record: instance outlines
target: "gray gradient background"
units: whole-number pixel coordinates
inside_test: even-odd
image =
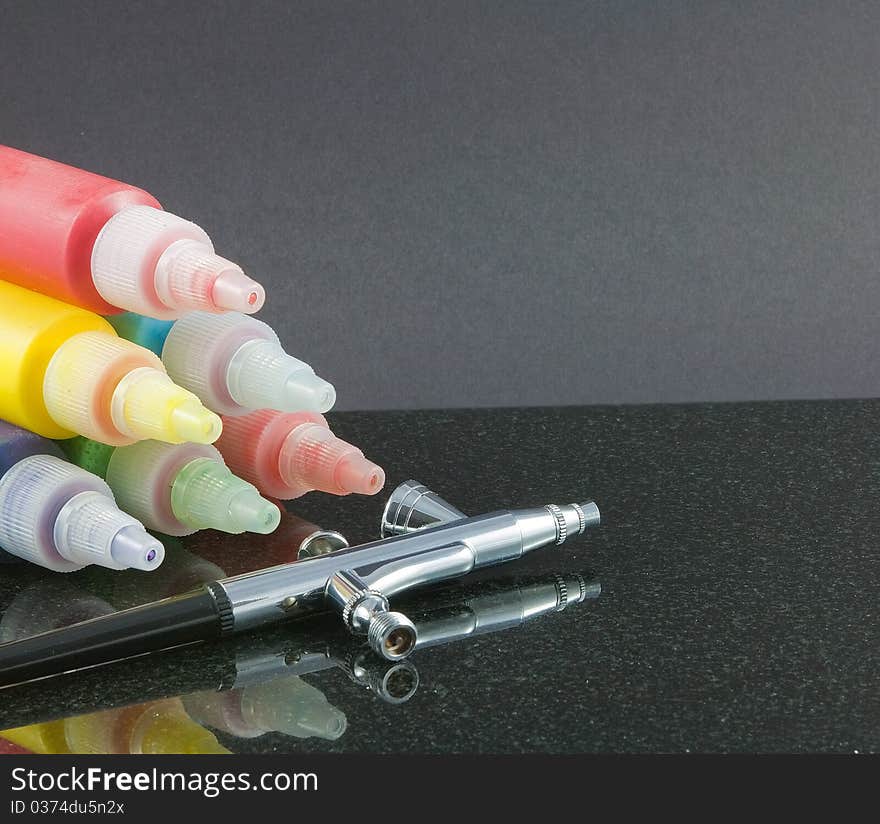
[[[880,4],[835,2],[381,2],[0,2],[0,141],[144,186],[173,211],[203,224],[222,253],[239,261],[266,285],[270,298],[262,314],[294,351],[336,384],[340,409],[714,400],[877,395],[880,378],[876,352],[880,298]]]

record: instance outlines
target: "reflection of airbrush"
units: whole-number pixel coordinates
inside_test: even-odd
[[[344,732],[345,716],[295,684],[299,677],[338,667],[354,682],[391,704],[404,703],[418,690],[419,674],[409,660],[391,662],[375,657],[367,647],[327,619],[309,625],[308,636],[281,626],[222,644],[187,650],[175,650],[5,689],[0,702],[0,728],[33,723],[33,707],[40,706],[44,721],[70,714],[70,707],[102,709],[168,697],[166,683],[175,682],[189,712],[197,721],[235,735],[254,735],[271,728],[299,736],[307,734],[333,739]],[[577,574],[534,577],[512,583],[486,582],[465,587],[457,585],[411,602],[413,620],[419,634],[418,647],[433,647],[485,633],[508,629],[599,595],[601,586]],[[309,702],[304,718],[297,715],[296,700]],[[108,682],[115,684],[112,696],[101,686]]]
[[[0,679],[9,683],[174,646],[206,640],[332,607],[340,613],[348,630],[365,635],[372,649],[390,661],[406,657],[416,645],[417,631],[407,616],[389,610],[388,598],[418,586],[464,575],[478,569],[504,563],[544,546],[561,544],[599,522],[599,511],[594,503],[555,505],[466,517],[450,506],[446,516],[431,525],[408,532],[419,520],[420,502],[427,497],[412,481],[395,491],[383,518],[384,531],[401,533],[363,545],[209,583],[192,592],[36,636],[0,647]]]

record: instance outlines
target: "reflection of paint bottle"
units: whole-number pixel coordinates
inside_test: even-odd
[[[171,318],[190,310],[257,312],[266,298],[262,287],[242,272],[239,266],[215,254],[210,238],[199,226],[164,211],[154,197],[138,188],[8,147],[0,146],[0,265],[6,279],[64,301],[105,315],[123,309],[159,318]]]
[[[38,754],[69,754],[71,751],[68,746],[65,736],[64,720],[54,721],[20,727],[2,731],[0,735],[4,739]]]
[[[191,591],[202,584],[227,577],[227,572],[221,567],[186,550],[179,539],[171,536],[163,535],[161,539],[165,549],[165,558],[161,568],[149,576],[129,574],[111,574],[95,568],[84,576],[78,576],[78,581],[113,605],[118,610],[125,609]],[[220,533],[210,533],[224,536],[227,555],[248,555],[249,553],[231,552],[229,537]],[[198,534],[209,534],[209,530]]]
[[[179,698],[161,700],[122,709],[106,711],[65,719],[65,737],[72,753],[140,754],[190,754],[229,753],[227,749],[221,746],[214,735],[188,716]]]
[[[299,560],[298,549],[305,539],[319,531],[321,527],[298,517],[282,508],[280,525],[272,534],[249,536],[247,552],[231,552],[230,541],[224,534],[210,531],[202,531],[185,538],[183,542],[187,550],[199,557],[222,567],[227,574],[203,579],[204,582]]]
[[[195,693],[182,699],[190,716],[200,723],[240,738],[254,738],[269,732],[278,732],[298,738],[316,737],[334,741],[345,733],[347,719],[343,712],[330,704],[322,692],[297,676],[287,676],[221,693],[209,691]]]
[[[56,571],[74,571],[92,563],[118,570],[133,567],[143,570],[155,569],[165,556],[161,543],[147,533],[139,522],[118,508],[108,485],[96,476],[62,459],[56,445],[37,435],[0,420],[0,546],[8,553]]]
[[[224,416],[224,430],[216,444],[232,471],[249,481],[264,493],[285,500],[295,498],[314,490],[340,495],[355,493],[370,495],[378,493],[384,485],[385,475],[379,466],[365,458],[361,450],[334,435],[324,417],[315,413],[286,413],[261,410],[239,417]]]
[[[120,507],[142,521],[149,528],[174,536],[190,534],[200,529],[211,528],[234,534],[245,532],[269,533],[276,528],[280,519],[278,507],[260,496],[255,487],[232,474],[215,448],[206,444],[188,443],[173,445],[150,440],[115,448],[82,438],[76,438],[61,444],[74,463],[103,477],[113,492]]]
[[[0,282],[0,417],[50,438],[68,438],[78,433],[117,446],[148,438],[173,442],[194,441],[208,444],[217,438],[221,425],[219,418],[203,406],[193,394],[172,383],[158,357],[148,351],[118,337],[110,325],[97,315],[5,282]]]
[[[227,749],[220,745],[215,736],[188,716],[179,699],[166,699],[121,709],[110,710],[1,731],[0,735],[7,740],[41,754],[73,753],[78,754],[188,754],[229,753]]]
[[[44,579],[18,592],[0,617],[0,643],[10,642],[114,612],[114,608],[99,596],[85,592],[73,583],[69,577],[54,577]],[[126,577],[117,573],[111,577],[120,578]],[[141,582],[145,576],[136,576]]]
[[[32,750],[28,749],[3,738],[0,738],[0,754],[4,755],[7,754],[33,754]]]

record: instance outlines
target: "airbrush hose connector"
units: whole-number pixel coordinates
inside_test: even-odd
[[[341,570],[332,575],[327,584],[326,599],[342,615],[343,623],[354,634],[366,634],[369,645],[377,654],[388,660],[397,660],[406,657],[416,645],[417,633],[414,625],[404,614],[390,611],[387,597],[367,584],[361,577],[351,570]]]

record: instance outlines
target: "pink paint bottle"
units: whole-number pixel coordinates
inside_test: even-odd
[[[195,224],[164,211],[155,197],[136,187],[5,146],[0,146],[0,266],[4,279],[100,314],[112,314],[124,309],[155,318],[170,319],[195,309],[211,312],[234,310],[249,314],[260,310],[265,298],[264,289],[244,273],[238,265],[215,254],[210,237]]]
[[[260,410],[240,417],[223,416],[223,432],[216,444],[230,469],[237,475],[253,484],[263,493],[284,500],[296,498],[314,490],[340,495],[355,493],[370,495],[378,493],[384,485],[385,475],[381,467],[364,457],[361,450],[334,435],[323,415],[309,412],[285,413],[268,410]]]

